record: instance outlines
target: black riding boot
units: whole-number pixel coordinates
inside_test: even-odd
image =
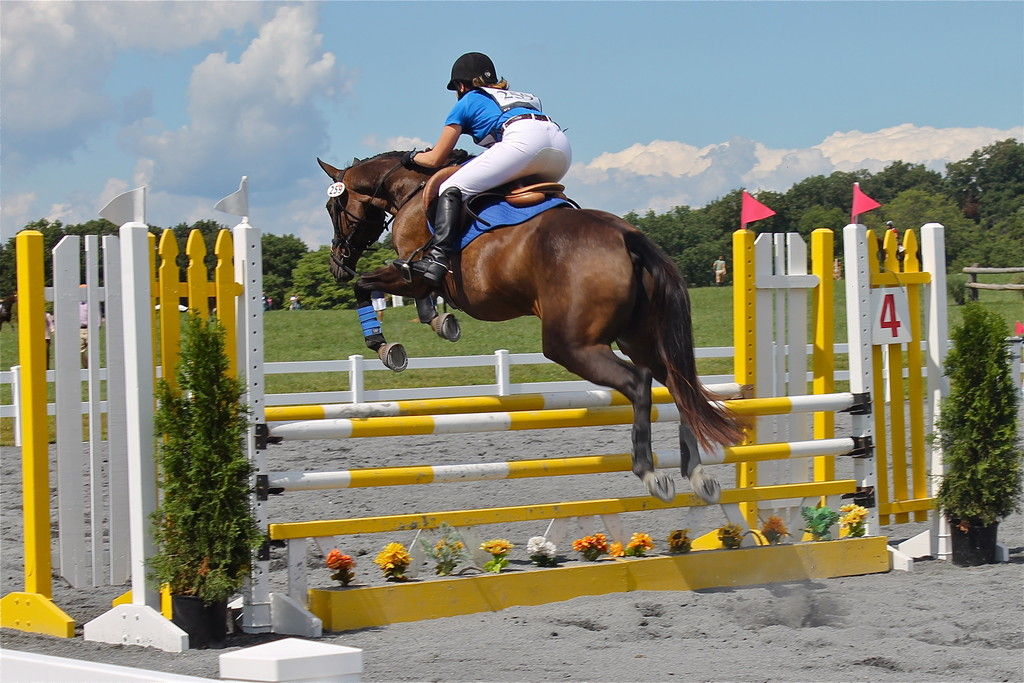
[[[438,286],[443,280],[448,271],[451,257],[456,250],[456,243],[459,237],[458,228],[461,220],[462,198],[461,189],[453,187],[444,191],[437,199],[434,216],[434,243],[423,259],[425,267],[423,278],[433,285]]]

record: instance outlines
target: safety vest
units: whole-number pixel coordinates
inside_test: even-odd
[[[482,87],[478,89],[492,98],[500,108],[503,113],[515,108],[521,107],[535,110],[539,112],[542,111],[541,100],[535,95],[528,93],[492,88]]]

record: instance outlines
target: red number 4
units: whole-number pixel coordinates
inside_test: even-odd
[[[899,329],[902,325],[897,316],[894,295],[892,294],[884,294],[879,325],[883,329],[890,329],[894,338],[899,336]]]

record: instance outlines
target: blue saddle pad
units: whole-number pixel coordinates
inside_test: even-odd
[[[548,210],[562,206],[570,206],[569,202],[560,198],[552,197],[536,205],[524,208],[514,207],[503,199],[496,197],[488,197],[472,203],[472,209],[487,225],[478,220],[474,220],[468,225],[464,227],[464,232],[459,249],[463,249],[475,239],[486,232],[501,227],[518,225]],[[429,228],[432,234],[435,228],[429,223]]]

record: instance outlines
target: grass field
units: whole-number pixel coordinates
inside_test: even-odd
[[[462,340],[454,344],[440,339],[427,327],[417,322],[414,306],[386,310],[383,330],[390,341],[402,341],[411,357],[492,354],[497,348],[519,353],[541,351],[539,319],[529,317],[498,323],[477,321],[458,313],[463,330]],[[274,310],[265,315],[265,361],[286,361],[342,359],[354,354],[373,355],[363,344],[359,325],[354,311]],[[691,289],[696,347],[732,346],[732,288],[724,286]],[[366,389],[494,383],[493,371],[487,367],[405,371],[398,374],[386,371],[367,373]],[[347,373],[302,373],[268,376],[267,389],[269,393],[280,393],[343,390],[348,388]],[[1024,298],[1018,292],[982,291],[979,298],[982,304],[1000,314],[1007,322],[1007,335],[1011,334],[1014,321],[1024,319]],[[549,365],[513,366],[512,382],[551,381],[576,378],[559,366]],[[18,363],[17,336],[11,325],[0,331],[0,367],[8,368]],[[836,287],[836,339],[840,342],[846,339],[846,327],[843,288]],[[700,374],[727,374],[732,372],[731,359],[706,359],[699,362]],[[0,444],[12,444],[12,420],[4,419],[0,421]],[[960,323],[959,306],[952,305],[948,308],[950,328]],[[8,404],[12,402],[10,385],[0,385],[0,402]],[[987,276],[985,281],[998,282],[998,276]]]

